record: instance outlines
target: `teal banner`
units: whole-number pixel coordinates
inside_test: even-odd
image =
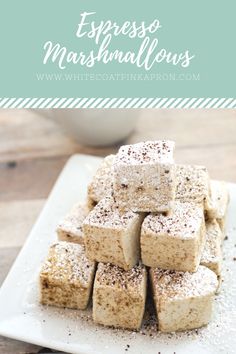
[[[236,31],[236,4],[235,0],[218,1],[208,0],[150,1],[124,0],[115,1],[45,0],[38,1],[30,0],[1,1],[0,28],[1,44],[0,67],[0,97],[132,97],[224,97],[235,97],[236,69],[235,71],[236,55],[235,37]]]

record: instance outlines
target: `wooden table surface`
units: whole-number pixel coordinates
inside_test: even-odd
[[[62,132],[57,124],[41,116],[40,111],[36,112],[28,110],[0,110],[0,285],[3,281],[41,210],[54,183],[69,156],[75,153],[91,154],[101,156],[117,151],[118,146],[106,148],[97,148],[85,147],[78,144]],[[223,179],[232,182],[236,182],[236,110],[137,110],[138,120],[135,131],[126,142],[132,143],[143,140],[168,138],[175,140],[177,146],[175,155],[177,162],[200,164],[206,165],[212,178]],[[11,353],[45,353],[51,351],[33,345],[0,337],[0,354]]]

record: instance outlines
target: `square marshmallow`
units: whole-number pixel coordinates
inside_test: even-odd
[[[203,266],[199,266],[198,270],[194,273],[155,269],[150,269],[150,275],[154,299],[158,320],[159,330],[163,332],[170,332],[193,329],[201,327],[207,324],[211,319],[214,296],[218,286],[217,278],[214,272]]]
[[[206,217],[209,219],[216,219],[220,226],[222,231],[222,237],[224,238],[225,223],[228,205],[229,203],[229,193],[226,182],[214,180],[211,180],[210,184],[211,192],[211,207],[206,213]]]
[[[204,166],[192,165],[176,165],[176,178],[177,182],[176,187],[176,200],[183,202],[203,203],[205,209],[209,209],[210,195],[210,182],[209,175],[207,170]]]
[[[166,269],[195,272],[199,266],[201,255],[205,242],[205,223],[203,209],[202,205],[200,205],[193,203],[187,203],[175,202],[172,212],[166,215],[162,214],[149,214],[144,220],[141,230],[141,253],[142,261],[146,266],[155,267]]]
[[[206,241],[204,249],[201,257],[201,261],[200,264],[205,266],[212,270],[212,271],[216,273],[216,275],[220,277],[221,276],[222,254],[221,246],[222,242],[222,232],[219,225],[215,219],[211,220],[206,221]]]
[[[49,252],[48,258],[43,265],[40,274],[41,303],[45,305],[52,305],[60,307],[65,307],[79,309],[85,309],[88,303],[93,283],[95,267],[95,263],[87,259],[84,248],[82,245],[71,243],[61,241],[51,246]]]
[[[56,231],[57,231],[58,239],[60,241],[64,241],[82,244],[84,244],[84,236],[82,228],[82,224],[85,218],[88,214],[89,213],[89,209],[87,205],[80,204],[76,204],[72,209],[59,224]]]
[[[89,206],[95,206],[98,202],[104,198],[104,197],[109,196],[112,194],[112,176],[111,169],[113,161],[114,161],[115,155],[109,155],[104,158],[92,179],[92,180],[88,186],[88,200]]]
[[[114,160],[113,167],[113,191],[115,200],[121,210],[129,209],[134,211],[145,212],[167,211],[170,209],[175,196],[175,167],[173,159],[174,142],[170,141],[148,141],[136,144],[121,146]]]
[[[126,271],[114,265],[100,263],[97,270],[94,284],[93,299],[93,318],[95,322],[103,325],[110,326],[133,329],[139,329],[141,325],[143,317],[145,306],[147,282],[147,276],[145,267],[140,265],[135,267],[130,270]]]
[[[99,262],[110,263],[117,265],[127,270],[131,268],[138,263],[140,256],[140,233],[141,223],[143,220],[143,216],[130,211],[124,212],[120,212],[112,197],[106,197],[100,201],[94,209],[90,213],[84,221],[83,225],[83,229],[85,236],[86,253],[89,259]]]

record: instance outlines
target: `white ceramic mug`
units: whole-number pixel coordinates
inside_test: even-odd
[[[135,109],[51,109],[49,110],[40,110],[44,115],[61,125],[65,131],[74,137],[79,143],[92,146],[108,146],[120,142],[129,136],[134,129],[136,124],[137,118],[139,114],[139,110]]]

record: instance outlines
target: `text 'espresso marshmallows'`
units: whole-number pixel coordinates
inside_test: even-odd
[[[93,40],[95,48],[88,51],[73,51],[69,50],[64,46],[59,43],[54,43],[50,40],[45,43],[43,48],[45,52],[43,63],[46,64],[53,61],[60,69],[64,69],[71,64],[76,64],[90,68],[99,62],[106,64],[115,61],[121,64],[126,63],[135,65],[139,68],[143,68],[147,71],[157,64],[164,63],[185,68],[189,67],[191,61],[194,57],[188,50],[178,53],[172,52],[162,47],[155,33],[162,28],[159,20],[155,19],[151,22],[147,24],[144,20],[139,23],[135,21],[126,21],[121,24],[116,23],[109,20],[96,22],[94,19],[96,12],[84,12],[80,14],[81,18],[77,27],[76,36],[79,40],[83,39]],[[132,40],[141,40],[137,50],[127,51],[121,48],[112,49],[109,47],[116,45],[115,38],[124,38],[125,36],[129,41],[129,48],[132,46]],[[133,46],[136,47],[138,43],[134,42]],[[81,40],[78,45],[81,49]]]

